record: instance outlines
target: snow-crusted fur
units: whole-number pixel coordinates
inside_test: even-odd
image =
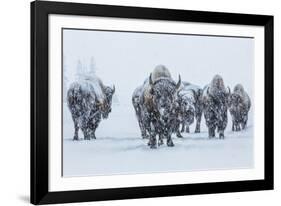
[[[74,135],[74,140],[78,140],[78,131],[80,127],[84,135],[84,139],[88,139],[95,138],[95,132],[100,122],[102,117],[106,119],[111,111],[112,97],[115,91],[115,87],[111,88],[103,85],[102,81],[98,78],[85,78],[84,80],[80,80],[71,84],[68,90],[67,95],[67,101],[68,107],[71,112],[75,130]]]
[[[152,148],[156,148],[157,142],[156,136],[158,135],[158,145],[163,144],[163,138],[167,138],[167,146],[174,146],[171,136],[172,130],[172,123],[174,122],[172,113],[173,111],[176,93],[181,83],[180,77],[178,83],[174,82],[171,77],[167,77],[168,71],[164,66],[157,66],[154,70],[150,75],[149,80],[144,83],[140,98],[139,100],[140,102],[142,113],[142,119],[144,127],[147,132],[149,136],[149,141],[148,145]]]
[[[230,94],[230,90],[228,87],[228,92],[224,85],[224,83],[222,77],[218,75],[215,75],[210,84],[206,86],[203,90],[203,109],[204,115],[206,122],[206,124],[208,128],[209,138],[211,138],[215,137],[215,132],[216,128],[219,134],[219,138],[224,138],[224,131],[227,125],[227,101]]]
[[[177,106],[179,106],[178,113],[178,124],[176,128],[176,132],[178,137],[182,137],[180,133],[185,131],[189,133],[189,127],[194,121],[194,116],[196,120],[196,124],[195,133],[199,133],[203,107],[202,102],[202,92],[203,90],[198,86],[187,82],[183,82],[181,87],[178,92],[177,102]],[[181,132],[180,130],[180,126],[182,126]]]
[[[132,103],[134,107],[136,114],[136,115],[139,125],[141,131],[141,135],[143,139],[148,138],[147,132],[144,125],[143,120],[143,112],[142,107],[140,102],[140,98],[143,93],[144,85],[148,82],[148,78],[144,83],[144,84],[136,88],[133,93],[132,98]]]
[[[156,66],[151,76],[153,82],[157,80],[159,78],[165,77],[170,78],[171,78],[171,75],[168,69],[163,65],[160,65]]]
[[[251,105],[251,101],[250,98],[246,92],[241,84],[237,84],[234,88],[233,92],[232,93],[229,98],[229,109],[232,119],[232,131],[240,131],[241,129],[245,129],[248,119],[248,113],[250,109]]]

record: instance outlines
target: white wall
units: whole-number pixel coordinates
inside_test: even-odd
[[[25,0],[15,0],[13,1],[3,1],[1,5],[0,18],[1,16],[0,60],[0,86],[1,90],[0,111],[1,138],[0,147],[0,205],[21,205],[28,204],[29,198],[29,108],[30,75],[29,66],[30,51],[29,46],[30,42],[29,5],[29,1]],[[281,168],[280,159],[281,153],[278,148],[281,142],[279,137],[281,134],[280,120],[281,111],[279,106],[281,102],[281,93],[277,91],[281,88],[281,83],[275,80],[275,123],[276,127],[275,134],[275,191],[268,191],[221,194],[179,197],[160,198],[136,200],[113,201],[107,202],[92,203],[89,205],[150,205],[154,204],[175,205],[226,205],[231,206],[244,204],[259,205],[278,205],[278,201],[281,201],[281,184],[280,173]],[[168,0],[157,1],[147,0],[119,0],[118,2],[113,0],[87,0],[82,1],[103,4],[114,4],[136,6],[158,7],[179,9],[200,10],[245,13],[270,14],[275,16],[275,79],[281,75],[278,68],[281,66],[278,57],[280,53],[280,41],[281,31],[280,27],[281,13],[281,8],[278,4],[278,0],[258,0],[254,1],[236,0],[224,1],[226,0],[214,0],[210,1],[198,0],[194,1]],[[87,205],[90,203],[82,203],[70,205]]]

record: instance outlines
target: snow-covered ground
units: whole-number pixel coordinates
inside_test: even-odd
[[[193,133],[194,129],[194,123],[191,127],[192,132],[183,134],[184,138],[181,139],[174,136],[173,139],[175,146],[170,148],[164,145],[156,149],[150,149],[147,145],[147,140],[141,139],[137,122],[132,105],[118,105],[114,104],[108,119],[102,121],[96,132],[97,140],[83,140],[83,136],[81,132],[79,133],[80,141],[72,141],[74,128],[70,114],[66,105],[64,105],[64,128],[63,151],[63,173],[64,177],[77,176],[102,175],[123,174],[149,173],[154,172],[172,172],[181,171],[204,170],[244,168],[250,168],[254,166],[253,157],[253,127],[250,114],[250,121],[247,129],[240,132],[231,132],[231,122],[229,121],[225,134],[226,138],[224,140],[214,139],[208,139],[208,135],[204,117],[202,120],[202,132],[198,134]]]

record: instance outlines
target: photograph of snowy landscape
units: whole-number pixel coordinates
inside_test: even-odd
[[[254,39],[249,37],[234,37],[180,34],[151,33],[137,32],[72,29],[63,28],[62,33],[63,42],[62,55],[62,107],[63,111],[62,130],[62,177],[132,174],[199,171],[208,170],[219,170],[246,169],[254,167],[254,144],[255,140],[254,129],[254,112],[255,102],[254,79]]]

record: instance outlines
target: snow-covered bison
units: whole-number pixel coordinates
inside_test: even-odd
[[[233,92],[232,93],[229,98],[229,109],[232,119],[232,131],[240,131],[241,129],[245,129],[245,128],[247,124],[248,117],[248,113],[250,109],[251,105],[251,101],[250,98],[246,92],[241,84],[237,84],[234,88]]]
[[[132,103],[135,110],[136,115],[141,132],[141,135],[143,139],[148,138],[147,132],[145,128],[145,126],[143,120],[143,111],[142,106],[140,100],[140,98],[143,92],[144,87],[145,89],[145,84],[147,84],[148,80],[148,78],[144,83],[144,84],[136,88],[133,93],[132,98]]]
[[[177,101],[176,107],[177,105],[178,109],[176,109],[177,115],[177,122],[176,133],[178,137],[182,137],[181,132],[185,132],[189,133],[189,127],[194,121],[194,116],[196,120],[196,124],[195,133],[199,133],[200,132],[200,128],[202,113],[203,108],[202,99],[202,94],[203,90],[198,86],[192,84],[188,82],[182,82],[182,85],[178,92],[177,98],[176,103]],[[182,127],[180,131],[180,126]]]
[[[147,132],[149,136],[149,140],[148,145],[152,148],[156,148],[157,144],[156,136],[158,135],[158,145],[163,144],[163,138],[167,138],[167,146],[174,146],[171,136],[172,132],[172,123],[174,122],[173,115],[174,105],[176,97],[177,91],[181,84],[180,75],[177,83],[172,79],[169,71],[166,67],[162,65],[158,65],[153,71],[150,75],[148,81],[146,81],[144,85],[139,99],[141,107],[142,113],[142,120],[144,127]]]
[[[202,102],[203,100],[203,109],[204,115],[208,129],[209,138],[211,138],[215,137],[215,131],[217,128],[217,130],[219,134],[219,138],[224,138],[224,131],[227,125],[227,108],[228,98],[230,94],[230,89],[225,87],[224,82],[221,76],[217,75],[215,75],[210,84],[206,86],[205,87],[203,91]]]
[[[67,93],[67,101],[68,107],[72,115],[75,130],[74,135],[74,140],[78,140],[78,133],[80,127],[84,135],[84,140],[96,139],[95,132],[102,118],[107,118],[111,111],[112,97],[115,91],[115,87],[112,88],[104,85],[100,79],[96,77],[97,78],[92,78],[86,79],[72,83]]]

